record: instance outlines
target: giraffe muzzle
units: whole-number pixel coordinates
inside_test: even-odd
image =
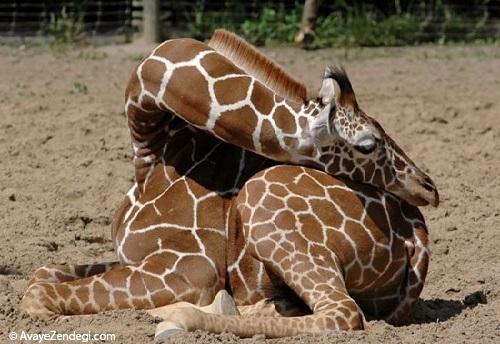
[[[415,206],[425,206],[429,204],[436,208],[439,204],[439,194],[435,185],[433,181],[427,175],[423,174],[411,175],[406,183],[407,184],[405,188],[406,192],[402,190],[405,195],[399,195],[409,203]]]

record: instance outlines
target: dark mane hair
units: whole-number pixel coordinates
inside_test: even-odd
[[[228,59],[245,72],[254,77],[277,94],[285,98],[298,102],[303,102],[307,101],[307,92],[306,87],[292,76],[281,66],[266,56],[242,38],[233,33],[222,29],[215,30],[215,31],[208,44],[209,46]]]

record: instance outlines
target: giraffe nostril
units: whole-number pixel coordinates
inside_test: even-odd
[[[425,182],[424,181],[423,186],[426,190],[430,192],[434,191],[434,187],[431,183]]]

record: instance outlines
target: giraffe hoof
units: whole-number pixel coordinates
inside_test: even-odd
[[[214,314],[233,315],[240,315],[234,300],[232,296],[225,290],[220,290],[216,295],[213,302],[209,307],[205,309],[201,308],[205,312]]]
[[[155,333],[155,340],[153,340],[157,343],[163,342],[165,340],[169,338],[186,332],[183,328],[180,327],[176,324],[170,321],[164,321],[160,323],[157,326]]]

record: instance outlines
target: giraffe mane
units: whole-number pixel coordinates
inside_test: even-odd
[[[216,29],[208,44],[212,48],[235,64],[245,72],[254,77],[277,94],[285,98],[299,102],[307,102],[307,90],[305,86],[298,81],[281,66],[266,56],[249,43],[242,38],[231,32],[221,29]]]

